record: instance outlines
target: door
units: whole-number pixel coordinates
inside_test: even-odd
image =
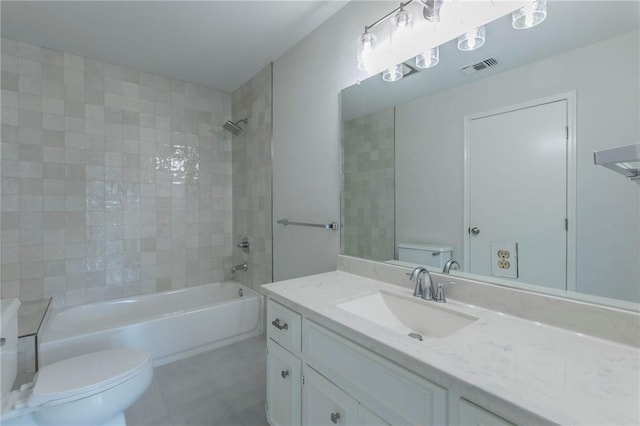
[[[268,338],[267,345],[267,414],[270,426],[289,426],[300,425],[301,415],[301,361]]]
[[[470,119],[467,126],[467,159],[468,255],[468,270],[473,273],[502,277],[527,283],[562,289],[567,288],[567,170],[568,146],[567,99],[562,99]]]

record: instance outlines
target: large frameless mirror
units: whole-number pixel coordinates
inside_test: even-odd
[[[427,264],[439,269],[451,258],[461,265],[456,274],[479,276],[485,280],[636,309],[640,300],[640,184],[595,164],[592,152],[640,142],[640,111],[639,6],[637,2],[595,1],[549,2],[547,20],[527,32],[512,29],[512,16],[506,16],[487,25],[485,46],[471,52],[459,51],[454,40],[439,47],[439,65],[421,70],[409,61],[403,67],[404,78],[390,83],[377,75],[341,91],[342,137],[342,214],[341,251],[346,255],[406,265]]]

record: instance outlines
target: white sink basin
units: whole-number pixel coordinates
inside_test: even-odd
[[[379,291],[373,294],[361,297],[336,305],[336,307],[352,314],[360,317],[391,330],[405,335],[416,333],[425,338],[440,338],[445,337],[473,323],[478,318],[450,310],[434,302],[411,297],[406,297],[383,291]]]

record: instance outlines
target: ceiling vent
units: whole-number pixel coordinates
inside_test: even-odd
[[[467,75],[471,75],[477,72],[494,66],[498,64],[497,60],[494,58],[489,58],[480,62],[460,68],[462,72]]]

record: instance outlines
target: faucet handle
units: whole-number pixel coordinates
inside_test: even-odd
[[[438,282],[437,285],[436,294],[434,300],[435,301],[439,303],[446,303],[446,297],[444,289],[445,284],[446,285],[456,285],[456,282],[450,281],[446,282]]]

